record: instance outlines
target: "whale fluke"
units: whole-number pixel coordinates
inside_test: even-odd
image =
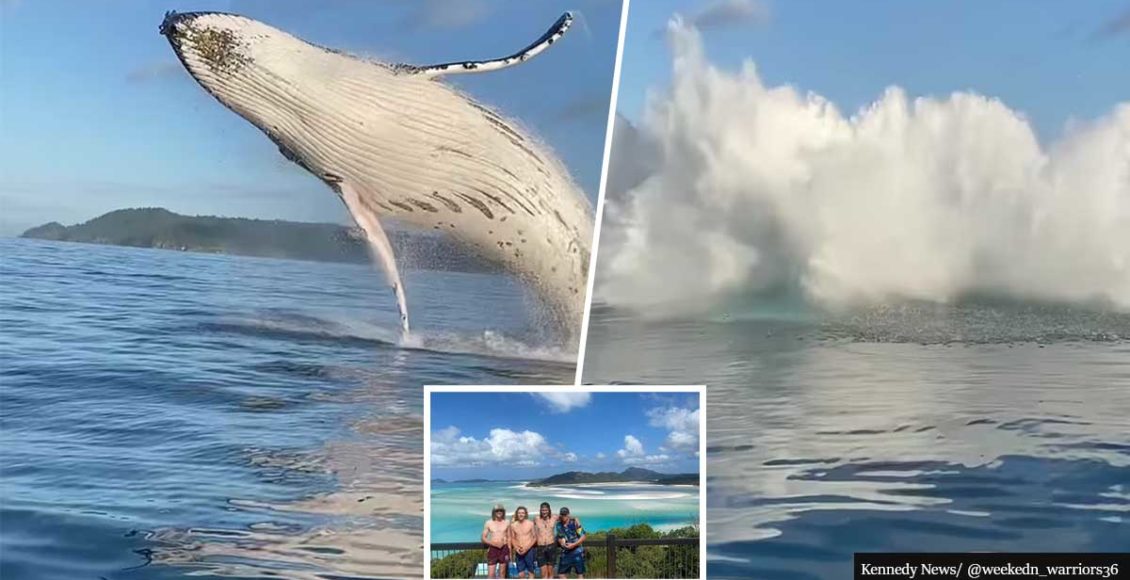
[[[543,35],[526,47],[510,55],[496,59],[476,61],[461,61],[425,66],[401,65],[406,70],[429,76],[435,76],[484,72],[503,69],[524,62],[546,50],[566,33],[573,21],[573,15],[569,12],[565,12]]]

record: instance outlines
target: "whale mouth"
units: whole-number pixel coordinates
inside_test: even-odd
[[[182,42],[185,35],[191,22],[200,16],[207,13],[199,12],[189,12],[179,13],[175,11],[167,11],[159,27],[159,33],[167,38],[177,55],[181,58]]]
[[[180,36],[186,33],[189,29],[193,21],[201,17],[216,16],[242,18],[238,15],[231,13],[216,11],[207,11],[179,12],[171,10],[166,12],[162,21],[159,27],[159,33],[167,38],[172,42],[179,41]]]
[[[192,22],[205,13],[201,12],[189,12],[179,13],[175,11],[167,11],[159,27],[159,33],[166,38],[183,67],[195,78],[197,76],[185,55],[185,40]]]
[[[175,26],[178,21],[190,15],[192,13],[179,13],[175,11],[167,11],[164,16],[164,18],[159,27],[159,33],[167,37],[175,30]]]

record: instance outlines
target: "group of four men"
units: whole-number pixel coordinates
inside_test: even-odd
[[[584,578],[585,569],[583,545],[585,533],[580,521],[571,515],[568,507],[562,507],[555,518],[548,502],[543,502],[540,506],[538,517],[530,521],[527,510],[523,505],[517,508],[511,521],[506,521],[506,509],[499,504],[493,508],[490,519],[485,522],[481,539],[487,546],[488,578],[502,578],[501,571],[507,567],[512,554],[519,578],[534,578],[539,566],[541,570],[540,578],[551,578],[556,568],[557,578],[567,578],[569,573],[575,573],[578,578]]]

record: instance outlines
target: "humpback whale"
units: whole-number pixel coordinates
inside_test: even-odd
[[[159,28],[190,75],[212,96],[265,133],[285,157],[319,178],[340,197],[358,226],[365,231],[374,258],[380,262],[398,301],[403,334],[409,331],[407,301],[383,220],[443,232],[519,277],[539,294],[557,328],[570,340],[579,336],[593,229],[593,208],[556,155],[522,127],[441,81],[446,75],[483,73],[517,65],[543,52],[564,35],[573,20],[568,12],[529,46],[511,55],[489,60],[470,60],[431,65],[389,63],[360,58],[313,44],[248,17],[219,12],[168,12]]]

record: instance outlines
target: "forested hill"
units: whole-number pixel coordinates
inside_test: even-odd
[[[540,480],[527,483],[527,487],[542,487],[560,485],[629,482],[650,483],[664,485],[699,485],[699,475],[694,473],[678,474],[666,474],[642,468],[628,468],[621,472],[600,472],[596,473],[573,471],[554,475]]]
[[[28,230],[20,236],[28,238],[213,253],[323,261],[364,263],[369,260],[363,231],[335,224],[202,216],[185,216],[160,208],[133,208],[113,211],[81,224],[66,227],[54,221]],[[401,268],[476,272],[497,272],[497,268],[450,240],[435,234],[393,230],[388,232]]]

